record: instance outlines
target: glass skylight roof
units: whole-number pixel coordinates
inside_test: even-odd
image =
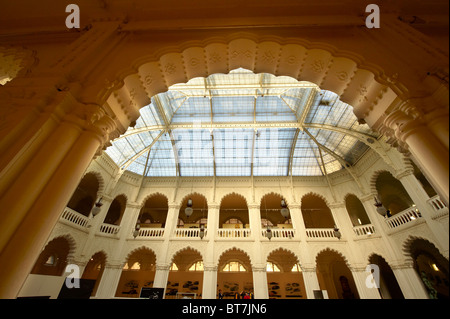
[[[187,83],[174,85],[167,92],[152,97],[151,104],[141,109],[141,116],[134,127],[113,142],[106,152],[122,170],[128,170],[141,175],[156,177],[185,176],[320,176],[341,170],[346,165],[354,165],[370,147],[365,144],[367,137],[379,137],[366,126],[359,124],[351,106],[342,102],[336,94],[321,90],[313,83],[301,82],[289,77],[277,77],[267,74],[255,74],[247,70],[239,69],[226,74],[218,74],[203,78],[193,79]]]

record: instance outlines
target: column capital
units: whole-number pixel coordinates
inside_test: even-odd
[[[255,209],[260,210],[260,204],[254,203],[250,203],[248,206],[249,210],[251,209]]]
[[[266,272],[267,270],[266,265],[256,264],[257,265],[252,265],[252,272]]]
[[[390,266],[393,270],[410,269],[414,268],[414,262],[411,260],[407,260],[405,261],[399,261],[391,263],[390,262]]]
[[[345,202],[333,202],[335,203],[330,203],[329,206],[330,210],[331,209],[345,208]]]
[[[117,270],[121,269],[120,270],[125,266],[125,262],[106,262],[105,264],[105,268],[113,269]]]
[[[168,207],[169,209],[173,209],[178,210],[181,208],[181,205],[177,204],[169,204]]]
[[[394,177],[399,180],[409,176],[414,176],[414,172],[412,168],[408,168],[408,169],[403,170],[395,172],[395,173]]]
[[[170,264],[157,264],[156,267],[156,271],[169,271],[171,266]]]
[[[213,272],[217,272],[218,270],[218,265],[204,265],[204,271]]]

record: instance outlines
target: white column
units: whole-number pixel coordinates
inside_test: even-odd
[[[250,223],[251,235],[258,243],[261,237],[261,229],[262,231],[261,225],[260,206],[257,204],[250,204],[248,208],[249,208],[249,219]]]
[[[253,279],[254,293],[255,299],[267,299],[269,298],[268,289],[268,285],[266,269],[266,264],[257,264],[259,265],[252,266],[253,275]]]
[[[89,230],[88,237],[84,244],[81,254],[82,257],[92,257],[85,255],[90,252],[91,247],[94,243],[94,238],[96,234],[100,229],[100,225],[102,224],[105,217],[113,200],[111,197],[104,195],[99,195],[99,199],[101,196],[103,205],[101,206],[100,211],[95,218],[90,212],[89,219],[90,217],[89,224]],[[96,203],[99,201],[96,199]]]
[[[427,202],[430,198],[423,188],[423,187],[414,175],[412,171],[407,170],[395,176],[402,184],[411,198],[424,219],[426,220],[427,224],[432,231],[436,239],[443,251],[448,252],[449,248],[449,239],[448,226],[447,228],[442,224],[433,220],[432,216],[434,212],[431,206]]]
[[[208,241],[206,247],[206,251],[204,255],[205,260],[203,261],[204,263],[203,284],[202,299],[216,299],[217,281],[217,265],[215,265],[215,251],[214,247],[217,234],[219,219],[219,212],[220,206],[214,203],[213,203],[208,206],[207,236],[203,239]]]
[[[313,266],[310,266],[302,267],[302,271],[306,292],[307,298],[310,299],[315,299],[314,292],[316,290],[321,290],[317,276],[317,274],[316,267],[312,265]]]
[[[98,287],[97,292],[95,298],[98,299],[109,299],[114,298],[121,275],[122,274],[123,264],[117,263],[114,264],[106,263],[99,286]]]
[[[206,239],[210,241],[210,242],[214,242],[215,239],[217,235],[217,233],[219,226],[219,214],[220,206],[216,204],[210,204],[208,207],[207,229],[207,234]]]
[[[340,202],[342,203],[334,203],[329,206],[331,212],[336,225],[338,228],[341,234],[343,239],[351,240],[354,236],[353,226],[350,219],[347,211],[344,202]]]
[[[217,273],[218,267],[215,265],[207,264],[209,265],[204,264],[203,282],[202,299],[216,299],[217,291]]]
[[[429,299],[429,296],[423,283],[413,266],[413,262],[409,262],[403,264],[391,265],[391,267],[404,296],[407,299]]]
[[[381,299],[381,297],[378,288],[379,283],[372,282],[373,278],[370,272],[366,272],[366,267],[351,267],[352,275],[357,288],[360,299]]]
[[[163,296],[165,296],[166,292],[167,283],[169,275],[171,265],[169,264],[157,264],[156,267],[156,272],[155,274],[153,287],[156,288],[164,288],[164,292]]]
[[[289,206],[291,220],[292,220],[293,227],[295,231],[295,237],[293,238],[299,239],[303,242],[306,242],[306,230],[300,205],[295,203]]]

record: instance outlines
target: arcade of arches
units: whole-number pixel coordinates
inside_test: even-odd
[[[258,299],[380,299],[449,299],[448,154],[448,0],[410,2],[402,0],[385,5],[382,29],[364,28],[364,6],[356,0],[343,3],[281,0],[274,3],[262,0],[237,10],[232,0],[218,8],[203,0],[191,8],[176,0],[148,5],[144,0],[103,2],[77,1],[82,13],[82,28],[69,31],[64,24],[66,13],[63,6],[44,0],[37,6],[4,5],[0,15],[0,126],[0,298],[35,297],[59,298],[69,266],[77,266],[79,278],[89,283],[86,298],[139,298],[142,288],[162,288],[164,298],[177,298],[184,292],[205,299],[216,299],[220,290],[226,299],[247,293]],[[173,19],[182,15],[190,19]]]

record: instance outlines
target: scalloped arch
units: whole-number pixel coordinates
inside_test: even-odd
[[[163,194],[159,192],[155,192],[150,194],[145,197],[144,198],[141,202],[141,206],[144,206],[147,201],[151,198],[155,196],[160,196],[164,197],[167,201],[167,205],[169,205],[169,200],[167,195],[165,194]]]
[[[245,68],[256,73],[268,73],[278,76],[289,76],[301,81],[308,81],[319,85],[322,89],[334,92],[340,96],[342,101],[353,106],[358,118],[364,118],[373,107],[372,102],[380,99],[389,91],[399,94],[405,89],[399,84],[394,84],[379,66],[366,62],[362,56],[349,51],[342,50],[325,43],[316,43],[296,38],[284,38],[273,36],[258,36],[248,33],[236,33],[226,37],[214,37],[199,41],[188,41],[176,47],[168,47],[136,59],[129,68],[118,73],[112,83],[121,83],[121,87],[110,88],[103,96],[110,96],[113,91],[115,96],[128,101],[132,100],[139,108],[145,106],[150,97],[167,91],[170,86],[179,83],[185,83],[194,78],[219,73],[226,74],[236,68]]]
[[[275,253],[280,252],[286,253],[294,257],[297,261],[297,263],[301,265],[300,259],[297,254],[292,251],[292,250],[282,247],[277,247],[279,248],[274,248],[268,252],[267,257],[266,255],[266,260],[268,260],[271,256],[271,255]]]
[[[426,245],[429,250],[429,252],[435,256],[439,256],[440,255],[447,259],[447,263],[448,261],[448,256],[446,256],[442,253],[438,247],[433,241],[422,236],[415,236],[409,235],[407,239],[404,242],[402,246],[402,250],[405,256],[408,258],[412,260],[414,256],[413,255],[413,251],[414,246],[415,244],[416,246],[418,242],[421,246]]]
[[[301,198],[300,202],[302,205],[303,199],[307,196],[314,196],[319,198],[323,200],[328,208],[330,208],[330,204],[328,200],[322,195],[315,192],[311,192],[304,194]]]
[[[327,247],[327,248],[320,250],[317,254],[315,260],[317,265],[318,261],[318,257],[319,258],[321,254],[326,253],[332,253],[336,254],[343,259],[347,267],[351,268],[350,264],[348,260],[343,253],[339,251],[336,249]]]
[[[243,254],[247,257],[250,262],[251,265],[253,265],[252,259],[249,253],[246,251],[242,249],[235,246],[231,247],[229,247],[225,249],[218,255],[217,264],[218,265],[220,265],[220,262],[222,258],[226,253],[230,252],[235,251],[239,252]]]
[[[271,195],[278,196],[285,200],[286,203],[289,209],[290,204],[288,199],[280,193],[272,191],[273,192],[269,192],[262,195],[259,201],[261,208],[262,206],[262,202],[265,197]]]
[[[227,194],[223,196],[222,197],[219,202],[219,207],[221,207],[224,200],[228,197],[233,195],[243,199],[245,202],[248,209],[249,205],[249,202],[246,197],[242,194],[236,192],[227,193]]]
[[[145,246],[141,246],[139,247],[134,249],[128,253],[124,261],[124,263],[128,262],[130,258],[131,258],[133,254],[140,252],[148,252],[154,255],[154,256],[157,263],[158,258],[156,252],[150,248],[149,248]]]
[[[195,192],[191,192],[183,197],[180,202],[180,207],[182,206],[185,201],[187,201],[190,196],[194,195],[198,196],[203,197],[206,203],[206,209],[208,209],[208,196],[204,194],[200,193],[196,191]]]
[[[91,175],[95,176],[98,182],[99,186],[99,187],[97,194],[98,197],[98,194],[103,194],[103,193],[105,190],[105,181],[101,173],[94,170],[90,170],[92,171],[87,171],[83,176],[83,178],[87,176],[87,175]]]
[[[187,244],[185,247],[179,249],[173,253],[170,259],[171,262],[169,263],[173,263],[175,258],[180,254],[184,253],[185,252],[191,251],[199,254],[200,255],[202,260],[204,260],[204,257],[201,251],[197,249],[192,247]]]

